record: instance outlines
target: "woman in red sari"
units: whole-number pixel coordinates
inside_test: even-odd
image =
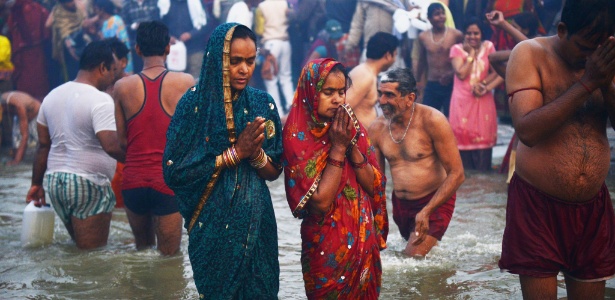
[[[329,58],[310,61],[303,69],[291,109],[283,131],[285,184],[288,203],[294,216],[303,219],[301,227],[302,247],[301,261],[306,293],[309,299],[378,299],[382,271],[379,251],[385,248],[388,229],[388,222],[384,189],[387,182],[378,165],[373,148],[368,139],[366,131],[357,120],[349,106],[345,105],[345,94],[350,79],[342,64]]]

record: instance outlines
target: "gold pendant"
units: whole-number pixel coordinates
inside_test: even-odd
[[[270,139],[274,137],[275,135],[275,125],[273,121],[272,120],[268,120],[264,123],[265,125],[265,131],[267,139]]]

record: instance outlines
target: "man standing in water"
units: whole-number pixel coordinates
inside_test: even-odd
[[[273,206],[266,180],[275,180],[281,172],[282,142],[280,120],[274,100],[266,93],[247,86],[255,68],[256,54],[256,36],[249,28],[235,23],[223,23],[216,28],[209,40],[198,85],[190,89],[179,102],[167,131],[167,142],[163,157],[163,173],[166,184],[175,192],[180,212],[186,221],[189,238],[188,250],[196,286],[202,299],[276,299],[279,288],[279,273],[277,228]]]
[[[367,44],[367,49],[366,51],[367,61],[353,68],[349,75],[352,82],[351,87],[347,90],[346,101],[351,106],[355,113],[358,120],[367,128],[377,117],[376,104],[378,99],[377,92],[377,88],[378,74],[385,71],[395,63],[399,42],[397,38],[391,34],[383,32],[378,32],[370,38]]]
[[[556,35],[524,41],[515,47],[509,60],[506,81],[513,123],[520,141],[517,148],[516,169],[509,186],[506,221],[499,267],[519,276],[524,299],[555,299],[557,295],[557,276],[560,271],[564,274],[569,299],[605,299],[605,280],[615,275],[615,217],[609,192],[604,182],[610,167],[610,150],[606,132],[607,118],[615,123],[615,45],[615,2],[611,0],[568,0],[565,4]]]
[[[419,35],[420,45],[418,62],[414,72],[419,82],[427,72],[427,83],[424,90],[423,104],[433,107],[443,112],[445,116],[448,116],[451,94],[452,94],[454,70],[449,57],[449,53],[452,46],[463,41],[463,35],[459,30],[445,26],[446,18],[444,6],[440,2],[436,2],[429,5],[427,12],[428,19],[432,25],[432,29],[423,32]]]
[[[178,252],[181,240],[182,220],[173,191],[165,184],[162,173],[162,157],[166,141],[166,132],[178,101],[188,89],[194,85],[194,79],[190,74],[175,72],[168,72],[165,67],[166,57],[170,50],[170,38],[167,26],[160,21],[142,22],[137,30],[136,42],[136,50],[143,63],[143,71],[120,80],[116,83],[113,96],[115,100],[117,131],[121,147],[126,151],[126,159],[123,172],[122,189],[126,213],[134,235],[137,250],[157,245],[158,250],[164,255],[172,255]]]
[[[378,157],[380,166],[384,169],[386,159],[390,165],[394,188],[392,197],[393,209],[393,218],[398,227],[403,238],[409,241],[404,251],[407,256],[425,256],[444,234],[452,217],[456,198],[456,191],[465,179],[463,166],[454,135],[446,117],[434,108],[416,103],[416,80],[408,68],[389,71],[381,77],[378,89],[379,103],[384,115],[373,122],[369,129],[369,134]]]
[[[112,211],[116,202],[110,183],[115,170],[116,160],[123,161],[124,156],[117,139],[113,99],[103,91],[116,80],[118,62],[108,42],[104,40],[90,43],[84,50],[79,63],[79,71],[75,80],[66,83],[54,89],[45,97],[37,118],[39,143],[33,167],[32,185],[26,196],[26,202],[35,201],[38,206],[45,203],[45,190],[46,189],[56,212],[62,221],[79,249],[93,249],[107,244]],[[45,187],[43,190],[43,177],[45,177]]]

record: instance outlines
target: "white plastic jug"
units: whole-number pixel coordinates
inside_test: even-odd
[[[167,68],[171,71],[175,71],[182,72],[186,70],[187,64],[187,50],[184,43],[180,41],[176,41],[170,48],[170,52],[166,60]]]
[[[23,217],[21,237],[21,243],[23,247],[37,247],[49,244],[53,241],[55,214],[54,210],[47,204],[41,207],[36,207],[33,201],[28,204],[24,210]]]

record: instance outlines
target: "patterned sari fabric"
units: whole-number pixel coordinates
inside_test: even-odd
[[[374,171],[374,197],[370,197],[357,181],[356,175],[347,159],[331,210],[324,216],[310,214],[307,208],[312,194],[317,190],[327,159],[330,146],[328,131],[330,124],[321,122],[317,113],[319,98],[319,91],[331,69],[340,63],[328,58],[314,60],[308,63],[303,69],[290,113],[283,131],[285,184],[288,202],[294,216],[303,219],[301,227],[302,247],[302,268],[307,297],[311,299],[378,299],[381,282],[381,264],[379,251],[386,248],[386,239],[388,232],[388,221],[386,208],[385,189],[386,180],[379,168],[373,147],[368,140],[365,129],[357,122],[359,130],[357,145],[361,152],[365,154]]]
[[[193,270],[195,282],[201,298],[210,299],[276,299],[279,288],[279,271],[276,221],[269,191],[266,183],[249,164],[247,160],[241,161],[236,168],[224,169],[216,165],[216,157],[232,145],[245,127],[258,116],[273,121],[275,128],[272,134],[268,134],[262,146],[273,162],[280,163],[282,154],[281,125],[272,97],[262,91],[247,87],[233,101],[227,71],[223,74],[223,67],[228,70],[230,42],[236,23],[221,24],[213,33],[207,47],[198,85],[190,89],[179,102],[167,132],[167,142],[163,158],[163,172],[166,184],[175,192],[180,212],[186,221],[185,227],[189,229],[189,255]],[[204,197],[204,205],[199,214],[197,208]]]

